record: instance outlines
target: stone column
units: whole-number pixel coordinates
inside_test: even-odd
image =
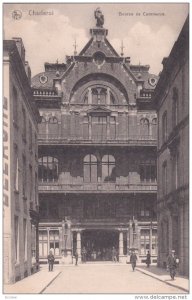
[[[133,222],[129,221],[129,249],[133,247],[133,234],[132,223]]]
[[[77,245],[78,259],[80,263],[81,261],[81,231],[77,231]]]
[[[121,230],[119,233],[119,262],[122,262],[123,254],[123,233]]]
[[[150,227],[149,231],[150,229],[149,240],[149,249],[151,256],[152,254],[152,225],[151,223]]]

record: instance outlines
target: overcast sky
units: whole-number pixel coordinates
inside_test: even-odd
[[[158,74],[162,68],[161,62],[164,57],[169,55],[170,51],[180,32],[188,14],[188,4],[184,3],[166,4],[144,4],[138,3],[132,4],[128,3],[124,4],[105,4],[101,3],[97,4],[54,4],[48,3],[46,4],[4,4],[4,38],[9,39],[13,37],[22,37],[26,51],[26,60],[28,60],[32,71],[32,76],[43,71],[45,62],[55,63],[57,59],[60,63],[65,61],[65,55],[73,55],[74,47],[73,49],[74,41],[76,38],[78,46],[77,50],[79,53],[90,38],[89,29],[95,26],[94,11],[99,5],[104,15],[105,19],[104,27],[109,30],[108,39],[119,54],[122,39],[125,47],[124,52],[125,56],[131,56],[131,64],[149,64],[151,73]],[[19,10],[23,13],[21,19],[17,20],[13,19],[12,14],[14,10]],[[36,12],[46,11],[52,13],[52,15],[42,16],[33,15],[33,10]],[[165,14],[162,16],[146,16],[146,13],[154,13]],[[135,14],[140,12],[140,17]],[[121,14],[132,14],[129,16]]]

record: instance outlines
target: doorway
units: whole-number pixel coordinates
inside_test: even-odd
[[[82,249],[86,249],[86,261],[111,261],[112,259],[112,249],[116,248],[115,249],[117,254],[118,254],[119,239],[119,235],[118,232],[108,230],[85,230],[82,234]]]

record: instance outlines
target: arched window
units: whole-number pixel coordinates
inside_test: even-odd
[[[56,117],[54,116],[49,118],[48,127],[48,131],[49,135],[53,135],[58,134],[58,121]]]
[[[162,143],[166,142],[167,138],[167,112],[165,111],[162,117]]]
[[[173,91],[173,95],[172,110],[172,115],[173,129],[178,123],[178,92],[177,88],[174,88]]]
[[[105,182],[115,182],[116,180],[115,162],[115,158],[111,155],[104,155],[102,159],[102,180]]]
[[[92,103],[98,105],[104,105],[106,104],[106,100],[107,92],[106,88],[100,87],[94,87],[96,88],[92,88]]]
[[[53,182],[58,180],[58,159],[54,157],[49,156],[45,156],[38,159],[39,166],[38,171],[39,179],[40,181],[45,182]]]
[[[42,134],[46,134],[46,120],[43,116],[41,119],[41,123],[37,126],[39,126],[39,133]]]
[[[140,135],[144,137],[148,137],[149,135],[149,120],[146,118],[142,118],[140,121]]]
[[[97,182],[98,177],[97,174],[97,159],[94,155],[90,154],[89,154],[84,157],[84,182]]]
[[[152,136],[153,138],[157,138],[157,118],[154,118],[152,121]]]

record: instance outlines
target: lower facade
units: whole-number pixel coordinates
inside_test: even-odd
[[[96,195],[92,194],[74,194],[68,195],[48,194],[40,194],[40,212],[39,235],[39,255],[40,263],[47,263],[47,254],[51,249],[54,255],[56,263],[71,264],[75,261],[74,256],[77,250],[79,262],[112,261],[115,252],[117,260],[121,263],[129,262],[129,256],[132,249],[134,249],[138,255],[139,262],[145,263],[147,252],[150,251],[153,263],[157,263],[157,221],[152,211],[154,195],[125,195],[103,194]]]

